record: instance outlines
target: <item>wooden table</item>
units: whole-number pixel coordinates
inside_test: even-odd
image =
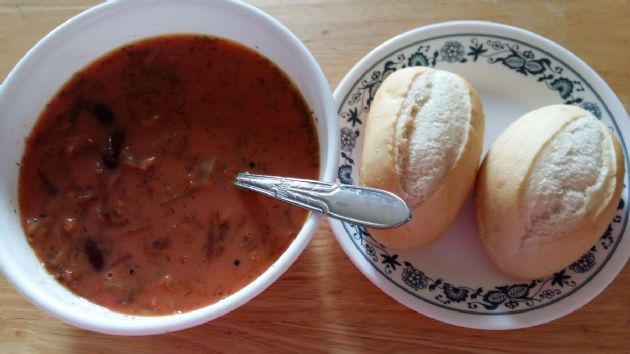
[[[24,300],[5,280],[0,278],[0,353],[102,353],[109,352],[132,353],[269,352],[511,352],[518,353],[567,352],[630,352],[630,265],[626,268],[605,291],[584,307],[568,316],[535,328],[500,332],[465,329],[450,326],[418,314],[394,301],[375,287],[352,265],[335,240],[327,223],[323,223],[312,242],[293,267],[265,292],[243,307],[206,325],[166,335],[147,337],[113,337],[76,329],[49,317]],[[255,0],[254,4],[279,19],[303,40],[322,66],[333,89],[355,62],[371,49],[392,36],[419,26],[453,19],[479,19],[506,23],[531,30],[558,42],[582,58],[602,76],[617,94],[626,107],[630,108],[630,4],[627,0],[607,1],[392,1],[272,0]],[[4,77],[26,51],[49,31],[73,15],[99,2],[92,0],[0,0],[0,79]]]

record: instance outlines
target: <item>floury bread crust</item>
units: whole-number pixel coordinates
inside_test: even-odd
[[[485,158],[478,176],[475,193],[475,205],[479,235],[492,262],[504,273],[518,278],[533,279],[554,273],[569,265],[592,247],[611,221],[623,187],[624,162],[620,144],[611,131],[588,112],[578,107],[565,105],[552,105],[527,113],[506,129],[493,145]]]
[[[372,103],[367,122],[359,177],[361,185],[388,190],[398,195],[407,202],[412,211],[412,220],[403,226],[394,229],[369,231],[373,237],[390,248],[399,249],[414,249],[430,243],[446,231],[460,210],[472,187],[478,166],[483,144],[484,118],[481,103],[475,90],[462,78],[452,73],[423,67],[401,69],[392,74],[381,84]]]

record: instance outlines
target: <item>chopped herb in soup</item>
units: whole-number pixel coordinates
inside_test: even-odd
[[[213,303],[242,288],[267,269],[291,243],[307,217],[305,211],[257,194],[237,189],[231,181],[239,171],[317,179],[319,168],[318,143],[312,116],[301,94],[283,72],[267,59],[240,45],[226,40],[192,35],[176,35],[143,40],[111,52],[77,73],[52,99],[43,112],[28,138],[20,170],[19,193],[22,222],[29,242],[49,272],[73,292],[107,308],[124,313],[156,315],[192,310]]]

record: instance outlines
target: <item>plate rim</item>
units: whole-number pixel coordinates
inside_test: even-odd
[[[354,241],[347,242],[341,239],[349,234],[341,234],[345,227],[341,222],[329,219],[332,232],[346,254],[366,278],[393,299],[421,314],[452,325],[471,328],[497,330],[514,329],[535,326],[563,317],[587,304],[610,284],[624,268],[630,255],[630,242],[624,235],[628,232],[627,225],[629,208],[627,208],[625,221],[621,228],[620,237],[600,268],[579,284],[577,288],[565,296],[539,307],[508,313],[468,313],[437,305],[425,300],[415,298],[397,283],[389,279],[361,252],[356,250]],[[618,132],[625,154],[624,159],[628,167],[627,145],[624,140],[621,125],[627,125],[627,121],[619,125],[617,120],[628,119],[628,115],[623,104],[599,74],[589,66],[579,57],[557,43],[530,31],[509,25],[487,21],[445,21],[415,28],[392,37],[368,52],[352,67],[339,83],[333,93],[337,107],[337,114],[341,114],[342,102],[346,101],[360,78],[366,73],[373,69],[385,58],[419,42],[454,36],[486,35],[533,47],[558,60],[566,67],[572,69],[577,77],[582,80],[604,106]],[[531,316],[537,311],[550,306],[554,307],[551,315]],[[518,316],[520,320],[515,323],[508,321],[494,321],[498,317],[512,318]],[[448,312],[448,319],[440,315],[444,311]],[[626,179],[630,182],[630,177],[626,171]],[[589,81],[584,79],[584,75],[589,76]]]

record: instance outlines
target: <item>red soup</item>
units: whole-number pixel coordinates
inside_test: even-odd
[[[19,193],[22,222],[30,244],[49,272],[73,292],[91,301],[116,311],[133,314],[165,314],[195,309],[215,302],[245,286],[269,267],[291,243],[305,220],[305,211],[233,186],[233,178],[239,171],[317,179],[319,168],[318,143],[312,116],[301,94],[283,72],[267,59],[240,45],[226,40],[192,35],[176,35],[143,40],[109,53],[76,74],[47,105],[28,138],[20,170]]]

